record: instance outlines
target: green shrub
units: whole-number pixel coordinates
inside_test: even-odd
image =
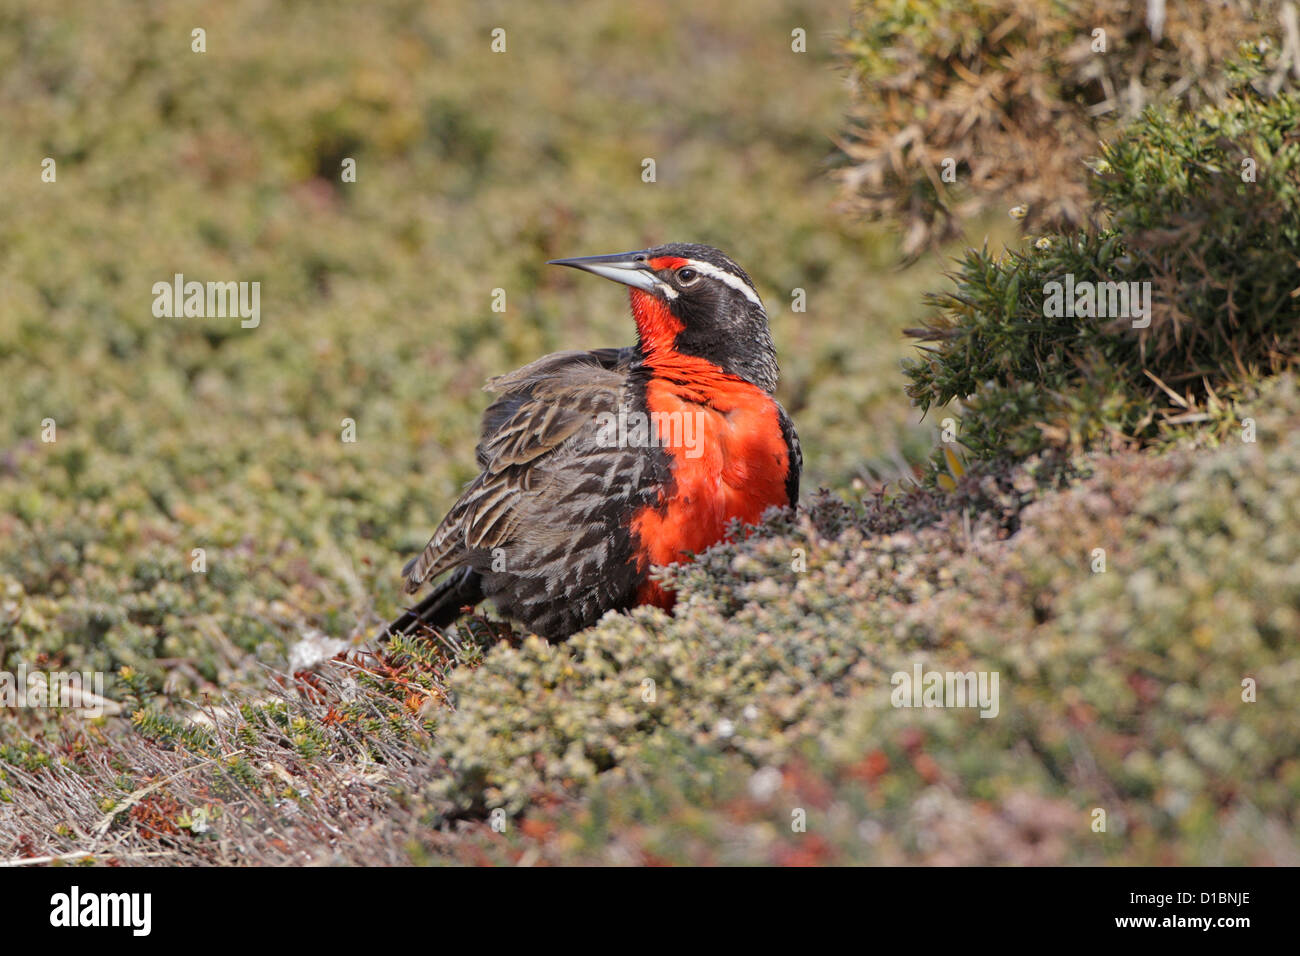
[[[1300,345],[1300,257],[1300,97],[1288,93],[1271,100],[1247,93],[1187,115],[1166,107],[1150,111],[1102,154],[1094,188],[1107,222],[1102,230],[1043,236],[1023,250],[996,257],[985,250],[970,250],[957,267],[954,290],[929,297],[940,314],[915,334],[924,344],[922,357],[907,363],[908,394],[924,410],[960,399],[963,406],[960,440],[979,458],[1028,454],[1051,444],[1079,449],[1102,439],[1147,442],[1182,434],[1192,425],[1221,437],[1238,424],[1231,402],[1255,379],[1293,365]],[[1050,282],[1064,283],[1068,274],[1074,283],[1150,283],[1150,315],[1142,318],[1050,315]],[[1255,163],[1252,179],[1242,161]]]
[[[1279,2],[1162,3],[1163,21],[1152,22],[1148,4],[1117,0],[995,0],[977,3],[966,0],[859,0],[843,51],[854,83],[851,122],[843,137],[846,164],[838,173],[851,204],[864,218],[892,220],[901,226],[903,252],[910,256],[937,241],[961,235],[961,219],[993,209],[1024,207],[1026,228],[1078,229],[1089,220],[1090,203],[1083,161],[1095,151],[1095,143],[1155,103],[1192,108],[1220,101],[1241,78],[1233,60],[1241,54],[1255,60],[1258,83],[1273,88],[1286,81],[1288,64],[1281,56]]]

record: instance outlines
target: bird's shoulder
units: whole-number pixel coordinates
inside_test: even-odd
[[[527,463],[561,444],[603,412],[616,409],[637,356],[634,347],[551,353],[511,373],[490,379],[484,388],[498,396],[484,413],[480,440],[476,450],[477,463],[488,473],[498,473],[510,467]]]
[[[638,360],[635,349],[608,349],[549,354],[511,373],[491,379],[485,387],[498,396],[485,413],[476,455],[482,473],[473,479],[444,518],[423,552],[404,567],[409,592],[463,560],[465,549],[493,548],[510,539],[522,509],[547,509],[581,486],[593,472],[632,473],[628,450],[603,447],[596,437],[602,414],[616,412],[625,398],[630,372]],[[555,455],[566,444],[579,450],[558,464]]]
[[[531,391],[536,385],[573,374],[582,375],[589,370],[627,373],[637,361],[637,353],[634,346],[620,348],[614,347],[589,350],[568,350],[548,354],[512,372],[494,377],[488,380],[484,387],[486,391],[508,395]]]

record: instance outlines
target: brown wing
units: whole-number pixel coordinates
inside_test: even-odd
[[[514,372],[491,380],[485,388],[501,395],[485,413],[483,434],[475,455],[484,471],[468,485],[441,523],[423,552],[404,567],[407,592],[463,562],[470,549],[492,549],[508,541],[521,513],[536,505],[536,498],[561,479],[562,470],[543,467],[547,461],[577,445],[588,446],[602,413],[616,413],[622,398],[632,350],[603,349],[593,352],[565,352],[548,355]]]
[[[483,389],[500,395],[484,413],[480,442],[476,449],[477,462],[481,468],[487,469],[492,461],[490,446],[493,441],[514,418],[521,406],[530,401],[536,386],[558,376],[566,376],[572,367],[594,366],[615,371],[628,372],[635,358],[635,348],[606,348],[587,351],[574,350],[549,354],[511,373],[490,379]]]

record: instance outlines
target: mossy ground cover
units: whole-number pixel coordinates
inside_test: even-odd
[[[970,471],[952,494],[921,491],[853,506],[829,494],[741,542],[714,549],[677,578],[684,605],[674,617],[652,609],[610,618],[561,646],[530,638],[478,642],[469,628],[455,648],[399,647],[382,659],[354,657],[292,680],[269,680],[260,697],[178,709],[138,687],[132,731],[74,724],[6,745],[3,798],[23,814],[4,818],[8,836],[31,855],[91,851],[99,858],[240,862],[452,860],[463,862],[974,863],[1296,863],[1300,722],[1289,703],[1298,675],[1292,650],[1299,614],[1300,390],[1287,378],[1253,400],[1256,440],[1166,453],[1088,456],[1065,474],[1060,460]],[[892,675],[921,663],[926,670],[999,673],[999,711],[896,708]]]
[[[1042,262],[1087,253],[1092,234],[1057,235],[1048,250],[967,258],[956,298],[927,313],[920,293],[943,288],[938,264],[890,269],[895,240],[838,217],[823,161],[845,106],[831,77],[840,6],[766,1],[737,19],[690,5],[585,5],[561,21],[538,9],[468,8],[453,16],[423,5],[280,7],[167,8],[138,18],[101,3],[51,15],[35,4],[2,13],[5,189],[0,356],[0,640],[4,668],[104,669],[123,714],[91,721],[50,711],[0,715],[0,856],[93,862],[340,863],[1296,863],[1300,772],[1294,641],[1300,619],[1300,394],[1287,369],[1286,262],[1265,246],[1235,268],[1222,234],[1199,233],[1199,281],[1143,342],[1103,326],[1074,328],[1092,347],[1071,355],[1040,326],[1017,334]],[[562,645],[547,645],[485,618],[468,619],[442,640],[360,644],[399,601],[397,571],[470,473],[483,379],[551,349],[628,341],[631,326],[615,291],[543,269],[544,259],[678,238],[715,242],[740,258],[770,301],[785,384],[808,459],[804,507],[668,573],[680,595],[677,610],[613,615]],[[1164,191],[1114,202],[1116,242],[1090,262],[1183,275],[1161,240],[1162,223],[1212,212],[1243,235],[1286,233],[1295,165],[1283,99],[1272,124],[1216,105],[1217,127],[1167,114],[1138,130],[1198,158],[1190,181],[1157,150],[1116,146],[1113,167],[1140,166]],[[907,327],[948,330],[913,382],[960,420],[971,461],[948,480],[871,494],[872,474],[930,454],[939,415],[918,424],[897,369]],[[1207,416],[1146,434],[1126,409],[1153,406],[1143,358],[1217,360],[1236,342],[1256,347],[1255,361],[1178,389]],[[198,280],[261,280],[263,322],[153,318],[151,286],[178,271]],[[895,707],[893,676],[914,667],[999,674],[998,711]],[[1209,205],[1223,140],[1259,150],[1268,187],[1244,216],[1238,188]],[[992,388],[1030,387],[1026,406],[981,401],[954,376],[990,337]],[[1210,321],[1222,280],[1246,276],[1254,293],[1234,327]],[[343,640],[346,652],[291,675],[290,650],[302,641]],[[208,54],[189,51],[194,26],[208,27]],[[490,29],[506,26],[507,53],[490,53]],[[42,157],[58,158],[57,183],[39,181]],[[809,54],[789,51],[793,28],[807,30]],[[344,157],[357,158],[357,183],[337,179]],[[808,313],[789,311],[793,289],[807,291]],[[658,182],[641,181],[643,158],[657,158]]]

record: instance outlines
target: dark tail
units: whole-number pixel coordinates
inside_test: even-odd
[[[381,639],[394,635],[406,635],[417,632],[425,628],[445,628],[461,616],[461,609],[468,605],[476,605],[484,599],[479,573],[467,567],[458,570],[437,586],[425,597],[388,625]]]

